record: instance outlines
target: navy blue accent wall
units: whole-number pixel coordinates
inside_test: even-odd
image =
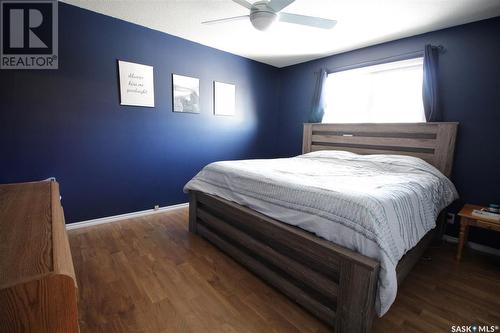
[[[447,50],[440,58],[440,93],[445,121],[460,121],[453,179],[464,201],[476,203],[500,202],[499,180],[500,158],[498,152],[500,141],[500,17],[369,47],[285,68],[279,69],[103,15],[60,3],[59,8],[60,70],[0,71],[0,183],[36,180],[54,176],[60,181],[67,221],[71,222],[153,208],[157,204],[163,206],[187,201],[182,186],[205,165],[215,160],[291,156],[301,152],[302,124],[308,117],[317,73],[322,66],[332,69],[420,50],[427,43],[442,44]],[[155,108],[119,106],[117,59],[154,66]],[[181,114],[172,112],[171,73],[200,77],[201,99],[201,114]],[[217,117],[213,115],[212,96],[212,80],[234,83],[237,87],[237,117]],[[470,239],[498,247],[500,239],[497,234],[473,230]],[[456,226],[450,226],[449,233],[456,235]]]
[[[282,156],[289,156],[299,154],[301,150],[302,134],[302,123],[307,121],[311,106],[317,73],[322,66],[331,70],[346,66],[398,55],[423,49],[425,44],[443,45],[446,50],[439,58],[439,90],[444,117],[443,121],[458,121],[460,124],[452,179],[456,185],[463,201],[477,204],[500,203],[500,37],[500,17],[492,19],[455,27],[373,46],[284,68],[280,71],[281,83],[278,154]],[[500,238],[498,234],[472,229],[470,239],[492,246],[500,247]],[[449,233],[457,235],[457,226],[449,226]]]
[[[278,106],[278,69],[169,35],[65,4],[59,3],[59,70],[0,70],[0,183],[28,181],[54,176],[60,181],[67,222],[71,222],[153,208],[156,203],[162,206],[188,201],[182,190],[183,185],[206,164],[217,160],[268,157],[274,156]],[[154,66],[155,108],[120,106],[116,59],[140,63]],[[201,114],[172,113],[171,73],[193,76],[200,78]],[[217,117],[213,115],[212,80],[237,84],[237,117]]]

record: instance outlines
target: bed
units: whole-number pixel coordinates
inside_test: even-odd
[[[304,124],[303,155],[288,159],[219,162],[208,166],[187,184],[185,189],[190,195],[189,230],[205,238],[339,332],[368,332],[375,314],[383,315],[394,300],[397,284],[401,282],[442,227],[442,218],[437,218],[439,212],[456,197],[456,192],[448,178],[451,172],[458,123],[419,123],[415,124]]]

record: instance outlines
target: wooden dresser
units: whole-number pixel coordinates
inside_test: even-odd
[[[0,185],[0,333],[34,332],[39,333],[52,332],[62,332],[66,333],[79,332],[77,309],[77,287],[70,249],[66,232],[63,211],[61,204],[58,183],[53,181]]]

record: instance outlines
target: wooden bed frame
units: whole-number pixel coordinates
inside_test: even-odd
[[[375,313],[374,308],[380,262],[320,238],[311,233],[273,219],[253,210],[215,196],[195,191],[190,191],[189,230],[207,239],[247,268],[334,328],[335,332],[369,332]],[[451,173],[456,134],[458,123],[412,123],[408,124],[304,124],[303,153],[319,150],[345,150],[361,154],[399,154],[419,157],[429,162],[449,177]],[[441,214],[436,228],[427,233],[421,241],[401,259],[397,266],[398,284],[403,280],[436,235],[440,235],[444,220]]]

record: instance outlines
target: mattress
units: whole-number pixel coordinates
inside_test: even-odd
[[[206,166],[185,186],[184,191],[195,190],[214,195],[250,208],[279,221],[302,228],[320,237],[375,259],[381,263],[376,300],[376,311],[380,317],[386,312],[394,301],[397,291],[396,266],[403,255],[417,244],[426,233],[435,227],[439,212],[459,197],[453,183],[433,166],[418,158],[398,155],[359,155],[348,152],[331,150],[314,152],[290,158],[230,161],[215,162]]]

